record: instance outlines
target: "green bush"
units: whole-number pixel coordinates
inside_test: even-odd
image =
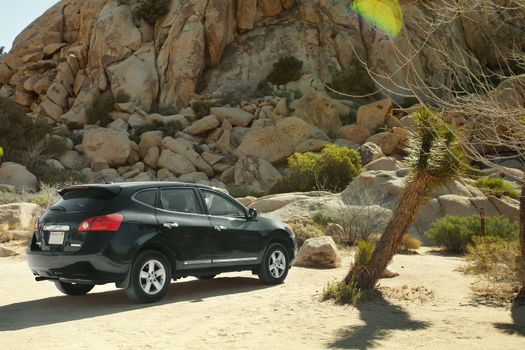
[[[89,124],[98,124],[104,127],[113,121],[109,114],[114,111],[115,100],[110,90],[96,96],[93,100],[91,104],[86,111],[87,119]]]
[[[317,226],[313,224],[308,222],[300,221],[301,222],[290,223],[289,226],[292,231],[295,235],[297,242],[299,248],[307,239],[324,236],[323,231]]]
[[[137,5],[133,12],[136,17],[141,18],[150,23],[153,24],[159,19],[167,14],[169,11],[171,3],[171,0],[139,0]]]
[[[331,96],[335,98],[345,98],[340,93],[347,95],[356,96],[358,97],[367,95],[376,91],[376,88],[366,69],[362,68],[363,69],[358,69],[352,73],[346,73],[340,72],[333,74],[333,80],[327,85],[337,92],[329,91]],[[359,67],[363,66],[359,63],[358,63]]]
[[[288,57],[283,57],[273,64],[273,68],[271,72],[270,72],[265,80],[275,85],[283,85],[289,82],[298,80],[301,78],[301,74],[303,66],[303,62],[291,56],[286,56]]]
[[[56,168],[49,166],[45,164],[38,164],[33,170],[34,175],[37,177],[41,184],[48,186],[61,187],[68,185],[85,183],[89,180],[84,174],[76,171],[70,170],[60,170]]]
[[[44,121],[39,119],[29,117],[19,109],[16,103],[7,98],[0,97],[0,145],[4,150],[6,160],[23,163],[31,170],[37,164],[42,161],[42,157],[49,157],[54,155],[58,155],[64,151],[63,143],[54,138],[48,136],[52,130],[51,125]]]
[[[231,183],[226,185],[226,188],[229,194],[235,198],[248,197],[248,196],[259,197],[265,193],[260,189],[246,185]]]
[[[510,197],[514,199],[519,199],[519,193],[511,183],[507,181],[500,178],[485,178],[480,179],[473,184],[480,189],[484,193],[488,195],[493,195],[497,197],[501,197],[503,195]]]
[[[327,224],[333,223],[335,222],[334,217],[333,219],[330,215],[323,213],[325,212],[317,212],[311,217],[313,221],[313,222],[317,224],[322,227],[325,227],[329,225]]]
[[[454,216],[446,216],[435,221],[426,234],[431,240],[446,247],[449,251],[462,253],[466,252],[468,245],[473,243],[473,239],[477,236],[480,236],[481,226],[479,216],[462,217]],[[511,240],[516,239],[518,232],[518,223],[514,222],[510,222],[506,217],[487,217],[485,220],[485,235],[488,237],[498,237],[507,240]]]
[[[201,118],[210,114],[210,109],[213,107],[218,107],[218,102],[214,99],[210,99],[212,100],[203,100],[195,101],[191,103],[191,107],[195,114],[198,118]]]
[[[288,166],[290,173],[278,184],[277,189],[282,192],[324,190],[334,192],[339,192],[345,188],[360,172],[362,165],[361,159],[359,155],[355,150],[331,144],[326,146],[321,153],[317,153],[307,152],[303,154],[299,153],[295,153],[288,158]]]
[[[356,254],[354,258],[354,266],[357,268],[365,268],[372,256],[373,252],[375,248],[375,243],[371,241],[363,240],[362,240],[358,242],[358,244]]]
[[[477,281],[473,289],[478,296],[497,302],[507,303],[514,299],[521,286],[518,275],[519,269],[518,258],[520,255],[520,245],[518,239],[510,241],[497,237],[473,237],[473,244],[468,246],[467,253],[465,256],[466,265],[463,271],[467,274],[476,276]]]
[[[357,305],[363,294],[362,290],[357,287],[354,283],[350,284],[347,284],[343,281],[333,281],[327,283],[323,290],[323,300],[327,300],[332,299],[338,304],[344,304]]]

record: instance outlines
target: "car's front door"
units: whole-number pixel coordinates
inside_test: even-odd
[[[211,239],[211,225],[208,217],[203,210],[201,203],[198,199],[198,195],[195,189],[186,187],[171,187],[169,188],[161,188],[156,213],[160,229],[167,238],[171,248],[175,253],[176,257],[177,269],[185,269],[205,267],[211,266],[213,255],[213,247]]]
[[[241,265],[245,264],[256,263],[262,243],[262,239],[259,229],[257,219],[248,219],[244,208],[223,194],[212,190],[201,189],[204,200],[209,216],[210,221],[213,228],[211,235],[214,248],[213,261],[214,266],[223,265]]]

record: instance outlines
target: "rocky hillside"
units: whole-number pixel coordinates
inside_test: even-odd
[[[347,1],[331,0],[172,0],[165,12],[153,18],[138,10],[149,0],[61,0],[16,37],[11,51],[0,59],[0,96],[12,99],[31,116],[49,121],[55,126],[54,133],[65,138],[67,152],[47,162],[51,166],[82,171],[92,181],[170,179],[208,183],[219,186],[229,183],[250,185],[267,192],[283,174],[282,161],[295,151],[317,150],[332,142],[360,150],[366,163],[383,155],[402,155],[411,118],[392,113],[392,101],[387,99],[362,106],[363,100],[333,100],[323,84],[341,82],[354,94],[367,94],[379,88],[392,92],[402,89],[408,79],[398,65],[391,39],[380,34],[347,9]],[[450,56],[468,52],[473,65],[495,66],[498,62],[497,55],[484,49],[484,41],[494,39],[508,46],[510,38],[525,38],[521,16],[507,18],[505,13],[473,11],[471,17],[457,17],[452,24]],[[426,41],[425,32],[418,29],[420,18],[431,18],[440,12],[425,2],[414,1],[404,4],[406,27],[396,40],[398,45]],[[417,71],[433,86],[449,85],[463,73],[442,71],[438,53],[426,49],[420,51],[414,62]],[[289,55],[302,62],[302,78],[261,93],[260,84],[272,70],[272,64]],[[24,177],[24,186],[33,187],[37,181],[14,164],[4,164],[0,173],[8,184]],[[93,107],[109,95],[112,100],[109,123],[93,120]],[[393,74],[393,80],[375,85],[363,68],[361,60],[373,71]],[[392,95],[392,100],[405,107],[409,106],[409,100]]]

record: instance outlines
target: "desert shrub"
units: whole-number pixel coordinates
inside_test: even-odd
[[[404,234],[402,241],[402,244],[400,250],[406,252],[412,250],[416,250],[420,248],[421,246],[421,241],[413,237],[408,234]]]
[[[109,115],[109,114],[114,111],[115,100],[110,90],[96,96],[93,100],[91,104],[86,111],[87,119],[89,124],[98,124],[104,127],[113,121]]]
[[[334,192],[339,192],[345,188],[359,173],[361,169],[361,159],[359,155],[355,150],[344,147],[340,147],[334,144],[329,144],[319,153],[307,152],[303,154],[297,152],[288,158],[288,162],[289,174],[281,180],[277,187],[278,191],[285,192],[323,190]]]
[[[153,24],[159,19],[167,14],[169,11],[171,3],[171,0],[139,0],[136,7],[133,12],[136,17],[141,18],[150,23]]]
[[[511,301],[520,287],[518,275],[519,267],[517,260],[520,254],[518,240],[507,240],[497,237],[473,237],[473,244],[469,245],[465,257],[465,266],[463,270],[466,274],[475,275],[477,280],[473,287],[474,290],[477,295],[497,301]]]
[[[448,250],[454,252],[462,253],[466,252],[468,245],[473,243],[473,237],[480,236],[481,226],[479,216],[462,217],[454,216],[446,216],[435,221],[425,234],[434,242],[444,246]],[[518,232],[518,223],[509,221],[506,217],[496,216],[498,217],[487,217],[485,220],[485,235],[488,237],[497,237],[506,240],[511,240],[516,239]]]
[[[511,183],[507,181],[500,178],[485,178],[480,179],[473,184],[480,189],[484,193],[488,195],[493,195],[497,197],[501,197],[503,195],[510,197],[514,199],[519,199],[519,193]]]
[[[42,185],[39,191],[29,196],[29,202],[36,204],[45,209],[47,209],[59,200],[59,196],[57,192],[56,187],[47,185]]]
[[[169,116],[178,114],[178,109],[174,106],[159,106],[156,111],[159,114],[165,116]]]
[[[358,243],[356,254],[354,258],[354,268],[365,268],[372,256],[375,246],[374,242],[365,240],[360,240]]]
[[[343,281],[332,281],[327,283],[323,290],[323,300],[328,300],[332,299],[338,304],[344,304],[357,305],[363,294],[362,290],[355,285],[357,284],[347,284]]]
[[[301,78],[301,74],[303,66],[303,62],[291,56],[287,56],[281,58],[273,64],[273,69],[268,75],[266,79],[269,82],[275,85],[283,85],[289,82],[298,80]]]
[[[230,195],[236,198],[247,197],[249,196],[258,197],[262,196],[264,193],[261,189],[254,187],[246,185],[231,183],[226,185],[227,190]]]
[[[210,114],[210,110],[212,107],[216,107],[218,106],[218,102],[214,99],[209,99],[211,100],[203,100],[195,101],[191,103],[191,107],[195,114],[198,118],[201,118]]]
[[[307,239],[324,236],[323,231],[317,226],[311,223],[302,221],[300,222],[290,223],[289,226],[294,233],[298,243],[299,248]]]
[[[339,93],[359,97],[364,96],[376,91],[374,84],[367,72],[365,68],[355,70],[351,73],[338,72],[333,74],[332,82],[326,84],[336,92],[329,91],[330,95],[335,98],[340,98],[344,96]],[[362,66],[358,63],[360,68]]]
[[[131,101],[131,96],[127,93],[121,90],[117,92],[114,99],[115,103],[126,103]]]
[[[320,211],[313,214],[311,218],[313,222],[322,227],[326,227],[328,224],[336,222],[331,216],[323,212]]]
[[[0,145],[4,150],[6,159],[12,161],[23,163],[31,170],[37,164],[43,160],[43,158],[61,154],[65,149],[63,142],[55,138],[49,137],[52,128],[47,122],[37,119],[29,117],[19,109],[15,102],[6,98],[0,97]]]
[[[38,164],[33,170],[34,175],[37,177],[41,184],[45,184],[47,186],[59,187],[68,185],[84,183],[88,181],[87,177],[83,174],[77,171],[71,170],[70,169],[62,170],[49,166],[45,164]]]

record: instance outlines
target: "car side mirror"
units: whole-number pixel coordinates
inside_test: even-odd
[[[252,220],[256,218],[257,218],[257,210],[253,208],[249,208],[248,213],[248,218]]]

